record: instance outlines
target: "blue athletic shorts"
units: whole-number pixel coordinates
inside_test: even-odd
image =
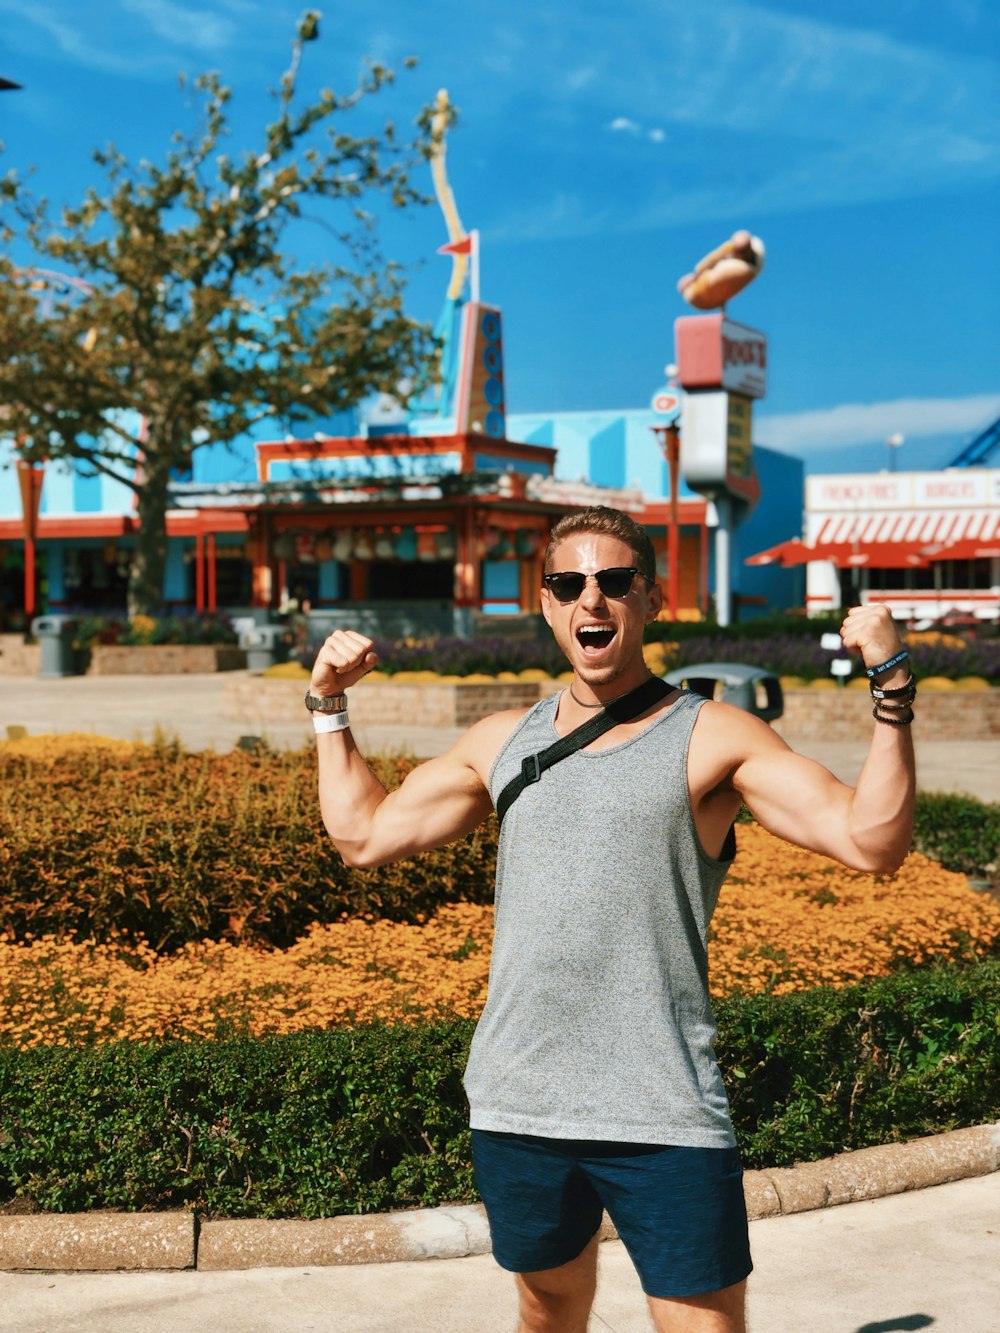
[[[494,1257],[502,1268],[520,1274],[557,1267],[579,1256],[596,1232],[606,1209],[635,1266],[646,1295],[663,1298],[685,1297],[716,1291],[743,1280],[752,1271],[740,1158],[737,1150],[543,1138],[472,1129],[472,1154],[476,1181],[489,1219]]]

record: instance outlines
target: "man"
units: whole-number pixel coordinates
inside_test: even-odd
[[[794,753],[767,725],[743,711],[675,690],[551,768],[520,794],[503,820],[498,858],[495,933],[488,1002],[478,1025],[466,1073],[477,1183],[486,1204],[496,1260],[517,1275],[522,1333],[584,1333],[595,1290],[597,1230],[605,1207],[637,1267],[658,1331],[741,1333],[749,1255],[740,1166],[713,1049],[705,948],[709,919],[732,856],[732,824],[743,802],[775,834],[868,872],[892,872],[910,848],[915,779],[908,722],[913,693],[892,619],[883,608],[852,609],[843,625],[843,642],[878,670],[873,744],[856,788],[847,787],[820,765]],[[570,687],[530,709],[501,712],[476,723],[446,754],[419,766],[388,795],[350,739],[346,711],[316,718],[322,816],[329,834],[349,865],[372,866],[446,843],[479,825],[525,757],[538,752],[650,677],[642,656],[643,630],[662,605],[651,543],[629,516],[599,506],[558,522],[546,554],[542,611],[574,671]],[[322,645],[311,676],[312,696],[340,696],[376,664],[369,639],[339,630]]]

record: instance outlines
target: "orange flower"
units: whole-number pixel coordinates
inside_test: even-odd
[[[316,926],[285,951],[207,941],[161,956],[148,944],[70,943],[49,935],[22,943],[0,942],[0,1043],[19,1047],[167,1037],[198,1038],[239,1031],[255,1035],[340,1026],[372,1019],[415,1021],[446,1015],[476,1017],[485,1002],[492,931],[492,907],[461,904],[446,906],[421,925],[406,925],[365,917]],[[779,841],[754,824],[738,827],[739,854],[715,913],[710,951],[713,995],[769,990],[780,993],[821,985],[839,985],[913,964],[983,956],[1000,944],[1000,907],[970,889],[962,876],[946,871],[919,854],[912,854],[895,877],[870,877]]]

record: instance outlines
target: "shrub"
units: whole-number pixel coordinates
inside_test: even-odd
[[[421,925],[358,917],[316,926],[288,949],[265,950],[208,940],[187,945],[172,955],[159,955],[145,943],[76,943],[47,936],[22,944],[0,941],[0,1045],[82,1044],[108,1040],[276,1034],[376,1020],[418,1022],[444,1017],[477,1017],[485,1001],[493,933],[493,907],[466,903],[445,905]],[[712,994],[800,991],[820,984],[846,984],[917,964],[984,957],[1000,945],[1000,907],[970,889],[962,877],[943,870],[916,853],[891,880],[862,874],[784,844],[753,824],[739,828],[737,864],[722,892],[712,925],[710,953]]]
[[[1000,803],[982,803],[968,796],[939,793],[920,793],[917,802],[913,845],[926,855],[950,869],[958,870],[977,878],[996,877],[1000,860]]]
[[[1000,964],[994,961],[976,967],[917,970],[841,990],[821,989],[784,997],[762,996],[732,1000],[720,1007],[718,1050],[747,1167],[786,1165],[838,1152],[930,1134],[995,1119],[1000,1108],[1000,1024],[995,1020],[1000,992]]]
[[[148,746],[61,736],[58,743],[34,737],[0,746],[0,931],[13,940],[48,934],[79,941],[143,936],[158,952],[196,941],[230,939],[287,948],[315,923],[334,922],[346,914],[416,923],[447,903],[491,903],[498,843],[493,817],[466,838],[441,849],[371,870],[346,868],[323,829],[318,813],[314,750],[186,754],[173,743]],[[918,794],[918,845],[950,869],[980,876],[996,856],[997,807],[968,803],[967,828],[951,833],[938,800],[966,802],[971,798],[936,798]],[[389,788],[399,783],[415,761],[400,757],[375,760],[375,767]]]
[[[116,1043],[80,1050],[0,1051],[0,1201],[15,1195],[30,1196],[46,1210],[190,1208],[218,1216],[309,1217],[473,1200],[462,1074],[473,1024],[456,1020],[420,1027],[370,1025],[343,1031],[218,1042]],[[719,1005],[717,1048],[731,1099],[734,1125],[748,1168],[780,1165],[990,1121],[1000,1116],[1000,963],[973,966],[919,971],[856,987],[791,996],[732,999]]]
[[[820,648],[820,630],[808,635],[799,632],[736,637],[729,630],[680,636],[663,631],[663,621],[647,627],[647,640],[668,643],[663,665],[666,670],[708,662],[730,661],[763,668],[779,675],[800,677],[805,680],[830,679],[830,661],[845,653]],[[992,640],[974,640],[960,647],[938,640],[908,643],[912,669],[918,680],[939,676],[953,681],[963,676],[975,675],[995,684],[1000,684],[1000,642]],[[860,662],[855,657],[856,673],[861,674]]]
[[[238,635],[229,620],[222,616],[208,615],[154,617],[142,615],[130,619],[89,615],[78,622],[74,635],[74,646],[80,649],[88,649],[95,645],[115,645],[134,646],[172,644],[234,644],[238,642]]]
[[[403,671],[432,671],[441,675],[468,676],[475,674],[495,676],[501,671],[519,672],[526,669],[538,669],[553,677],[568,668],[566,658],[550,636],[538,640],[520,639],[498,635],[473,638],[441,637],[424,641],[399,641],[375,640],[375,650],[379,656],[379,670],[390,675]]]
[[[51,933],[77,940],[143,936],[159,951],[203,939],[242,938],[286,946],[305,933],[311,923],[365,912],[396,920],[417,920],[447,901],[491,901],[497,837],[491,823],[446,848],[371,871],[347,869],[324,831],[318,813],[314,751],[187,754],[174,744],[104,747],[52,747],[33,739],[0,747],[0,930],[15,938]],[[397,785],[413,761],[389,758],[375,764],[389,786]]]

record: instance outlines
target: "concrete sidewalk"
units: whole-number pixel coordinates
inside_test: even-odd
[[[891,1333],[895,1330],[933,1329],[934,1333],[997,1333],[1000,1269],[1000,1176],[993,1174],[890,1197],[754,1222],[750,1228],[755,1267],[749,1286],[750,1333]],[[486,1255],[468,1258],[330,1268],[272,1268],[236,1272],[0,1274],[0,1326],[12,1333],[390,1333],[514,1333],[516,1308],[512,1280]],[[647,1333],[651,1327],[636,1276],[619,1241],[601,1245],[599,1287],[590,1333]]]
[[[48,680],[31,677],[0,677],[0,740],[9,726],[24,726],[30,734],[79,731],[126,739],[151,740],[156,731],[178,738],[187,749],[229,751],[243,735],[263,731],[258,722],[228,716],[227,679],[249,673],[217,673],[204,675],[93,677],[87,676]],[[967,792],[981,800],[1000,801],[1000,741],[922,741],[919,724],[914,728],[919,786],[926,791]],[[406,726],[355,726],[355,736],[363,753],[402,752],[425,758],[444,752],[465,729],[425,727],[416,719]],[[788,742],[800,752],[823,763],[845,782],[855,783],[868,748],[863,741],[797,741],[791,736]],[[276,723],[262,729],[274,748],[295,748],[312,741],[313,731],[304,706],[301,723]]]

